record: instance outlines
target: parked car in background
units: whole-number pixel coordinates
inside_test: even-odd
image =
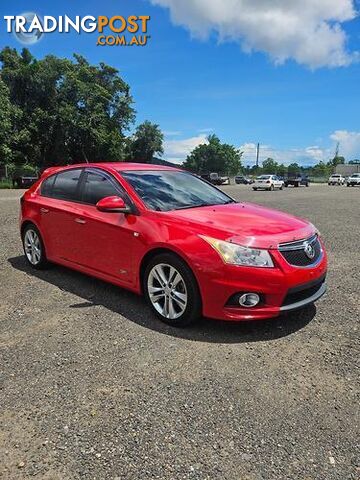
[[[243,184],[248,185],[252,183],[252,180],[250,178],[246,177],[243,175],[238,175],[236,176],[235,177],[235,183],[238,184]]]
[[[344,185],[345,183],[345,179],[342,175],[338,174],[332,174],[329,178],[328,183],[329,187],[331,185]]]
[[[263,189],[268,190],[273,190],[278,189],[282,190],[284,185],[284,181],[279,179],[280,178],[275,175],[261,175],[256,178],[255,181],[252,186],[253,190]]]
[[[38,180],[38,176],[16,176],[12,178],[12,180],[13,188],[17,188],[26,189],[31,187]]]
[[[360,173],[355,173],[348,177],[348,178],[346,182],[347,187],[354,186],[360,186]]]
[[[231,321],[257,320],[271,317],[312,304],[325,293],[327,264],[326,252],[318,231],[310,222],[291,215],[253,204],[239,203],[224,192],[188,172],[165,166],[124,162],[85,164],[51,168],[45,171],[38,182],[21,197],[20,231],[26,259],[30,266],[36,269],[44,268],[49,262],[66,266],[144,295],[152,311],[163,321],[173,326],[186,326],[201,316]]]
[[[305,175],[301,173],[295,173],[293,174],[288,174],[288,175],[284,180],[284,186],[286,187],[291,186],[298,187],[302,185],[308,187],[309,187],[310,181],[307,175]]]
[[[212,172],[210,173],[200,174],[200,177],[215,185],[220,186],[218,185],[230,184],[230,180],[229,177],[222,177],[216,172]]]

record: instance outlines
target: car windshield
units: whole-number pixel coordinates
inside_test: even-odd
[[[334,174],[331,176],[337,178],[341,176],[342,175],[338,175]]]
[[[353,174],[352,177],[355,178],[353,177],[357,178],[360,177],[360,174]]]
[[[268,179],[272,176],[268,175],[262,175],[258,177],[257,176],[257,180],[261,180]]]
[[[159,211],[167,211],[206,206],[213,205],[222,205],[230,203],[236,203],[235,200],[198,177],[186,172],[165,170],[152,171],[122,171],[120,172],[123,177],[133,188],[149,209]]]

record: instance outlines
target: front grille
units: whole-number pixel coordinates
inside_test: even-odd
[[[296,287],[289,290],[283,302],[283,306],[290,305],[294,304],[294,303],[302,301],[310,297],[320,290],[326,279],[326,274],[316,280]]]
[[[294,266],[305,267],[313,265],[318,262],[319,258],[321,257],[322,251],[320,242],[318,236],[314,235],[308,239],[282,244],[279,245],[279,250],[281,254],[288,263]],[[308,255],[306,252],[307,248],[311,250]]]

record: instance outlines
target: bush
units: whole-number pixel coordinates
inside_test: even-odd
[[[9,189],[13,188],[12,183],[10,180],[0,180],[0,189]]]

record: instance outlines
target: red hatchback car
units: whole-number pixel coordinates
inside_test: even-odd
[[[179,169],[160,166],[125,163],[99,163],[50,168],[45,171],[40,180],[25,193],[21,200],[20,228],[26,257],[32,268],[44,268],[49,261],[60,264],[145,295],[150,306],[161,320],[175,326],[188,325],[200,316],[233,321],[263,319],[277,316],[281,313],[301,308],[316,301],[326,292],[325,280],[327,264],[326,252],[318,231],[311,223],[288,214],[251,204],[238,202],[201,178]]]

